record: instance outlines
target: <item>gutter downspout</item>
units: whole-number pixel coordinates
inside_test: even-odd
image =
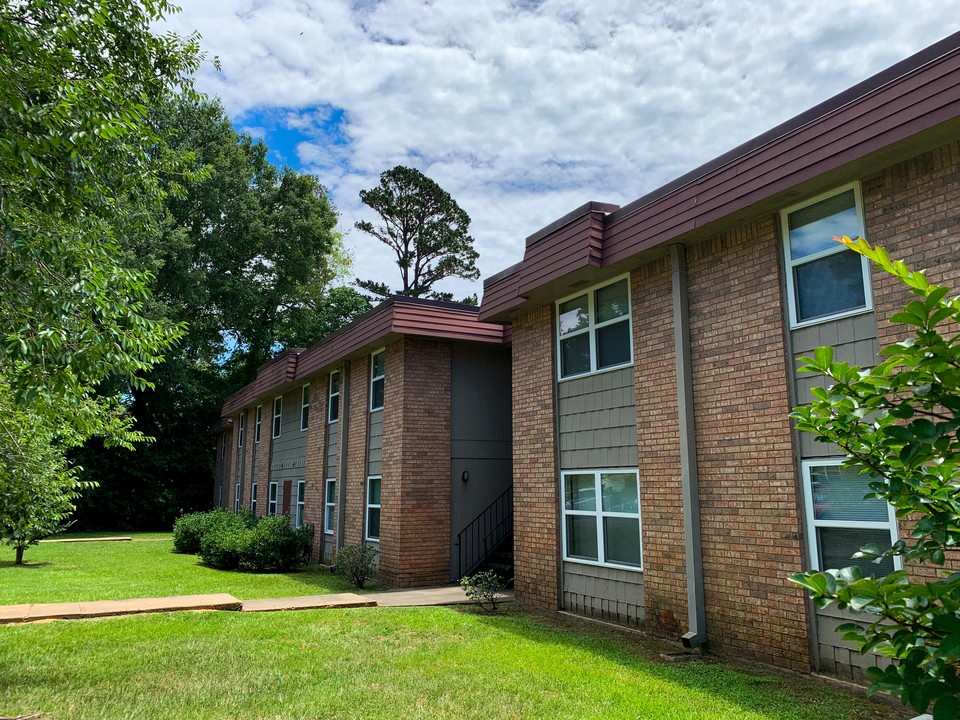
[[[339,444],[339,465],[337,485],[338,494],[336,527],[337,525],[335,553],[344,547],[345,540],[346,476],[348,465],[348,452],[350,393],[350,361],[345,359],[341,372],[341,396]]]
[[[675,243],[671,248],[672,287],[680,449],[685,559],[687,585],[688,631],[680,638],[685,648],[697,648],[707,643],[704,598],[700,521],[700,511],[691,361],[687,274],[685,247]]]

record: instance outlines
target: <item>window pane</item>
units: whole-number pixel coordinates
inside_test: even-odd
[[[893,558],[885,558],[878,565],[867,559],[852,559],[852,555],[866,544],[875,543],[885,549],[892,544],[889,530],[871,530],[843,528],[817,528],[818,548],[822,569],[838,569],[850,566],[859,566],[864,575],[886,576],[894,571]]]
[[[838,247],[832,237],[845,235],[856,238],[861,233],[856,211],[854,191],[852,189],[796,211],[789,214],[788,223],[791,258],[795,260],[825,250]]]
[[[304,502],[305,494],[305,483],[298,483],[298,488],[297,501],[300,503]]]
[[[307,429],[309,426],[309,406],[303,406],[301,412],[301,429]]]
[[[603,519],[604,533],[604,546],[605,558],[607,562],[640,566],[641,562],[640,530],[638,518],[613,518],[607,517]]]
[[[590,354],[589,333],[578,335],[560,340],[561,370],[561,378],[591,371],[590,360]]]
[[[595,291],[595,301],[596,323],[601,323],[629,315],[630,310],[628,281],[626,279]]]
[[[584,295],[565,302],[560,305],[559,314],[559,334],[563,336],[569,333],[586,328],[589,324],[588,305],[588,296]]]
[[[277,485],[273,483],[270,487],[270,500],[272,501],[276,501],[277,497]]]
[[[335,503],[335,482],[328,482],[326,486],[326,503]]]
[[[639,508],[637,476],[631,473],[603,473],[601,477],[602,506],[604,511],[610,512],[639,513]]]
[[[569,510],[592,511],[596,510],[596,501],[595,478],[593,474],[573,474],[564,476],[565,488],[565,508]]]
[[[380,508],[368,508],[367,537],[374,538],[380,538]]]
[[[385,352],[381,352],[373,356],[372,361],[372,377],[380,377],[384,375]]]
[[[368,498],[367,503],[373,505],[379,505],[381,501],[381,479],[377,478],[371,478],[369,482]]]
[[[629,362],[631,357],[629,324],[628,320],[596,329],[597,345],[597,361],[598,369],[609,367]]]
[[[371,388],[371,409],[379,409],[383,407],[384,403],[384,378],[373,381]]]
[[[340,383],[339,372],[331,373],[331,385],[330,394],[339,394]]]
[[[329,418],[331,422],[338,420],[339,416],[339,395],[335,395],[330,398]]]
[[[257,496],[258,484],[253,482],[252,486],[251,497],[252,501],[256,502]]]
[[[864,500],[864,495],[870,492],[869,485],[871,477],[858,474],[855,469],[838,466],[811,467],[810,476],[815,518],[821,520],[836,520],[886,522],[890,518],[887,503],[879,499]]]
[[[566,530],[567,556],[597,561],[599,560],[597,540],[597,533],[596,518],[592,516],[566,516]]]
[[[843,251],[794,267],[794,280],[796,296],[798,320],[806,320],[864,307],[866,306],[861,256],[851,250]]]

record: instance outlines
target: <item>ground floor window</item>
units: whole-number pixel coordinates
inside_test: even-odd
[[[256,514],[257,502],[257,496],[258,482],[252,482],[251,489],[251,496],[250,507],[251,513]]]
[[[273,516],[278,514],[278,482],[271,482],[269,485],[268,508],[268,515]]]
[[[238,480],[235,485],[235,493],[234,512],[237,513],[240,511],[242,497],[241,499],[242,487],[241,482]]]
[[[380,537],[381,501],[381,492],[382,478],[378,476],[368,478],[366,513],[366,540],[379,541]]]
[[[296,504],[295,527],[299,528],[303,525],[303,521],[305,502],[305,480],[299,480],[297,486],[297,499]]]
[[[336,494],[336,482],[334,478],[328,478],[325,483],[324,529],[326,534],[333,534],[334,530],[335,502]]]
[[[631,469],[612,470],[587,470],[565,471],[561,473],[563,529],[562,539],[563,559],[576,562],[638,569],[642,567],[641,533],[638,471]]]
[[[875,544],[885,549],[895,543],[898,536],[894,509],[882,499],[864,499],[875,476],[860,474],[857,467],[843,467],[841,458],[805,461],[802,467],[809,540],[810,561],[813,569],[822,570],[858,566],[864,574],[879,577],[888,575],[901,567],[899,558],[885,558],[879,564],[867,559],[852,559],[853,554],[866,544]]]

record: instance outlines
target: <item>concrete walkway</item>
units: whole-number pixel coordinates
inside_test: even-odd
[[[242,601],[228,594],[220,594],[63,603],[31,604],[0,606],[0,624],[32,622],[44,620],[92,618],[144,613],[198,610],[218,610],[256,612],[367,607],[405,607],[450,605],[471,603],[460,586],[447,586],[378,592],[365,595],[345,593]],[[513,599],[513,591],[503,592],[504,601]]]

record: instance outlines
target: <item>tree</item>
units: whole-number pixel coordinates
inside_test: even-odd
[[[356,228],[372,236],[392,249],[396,257],[402,280],[402,287],[394,293],[385,283],[357,279],[354,284],[381,299],[394,294],[450,300],[450,294],[433,292],[433,285],[446,277],[457,277],[475,281],[480,275],[475,263],[479,256],[473,248],[473,238],[468,235],[470,217],[438,184],[414,168],[397,166],[382,173],[377,187],[359,192],[361,200],[381,217],[382,225],[376,226],[367,220],[355,223]]]
[[[802,371],[820,374],[833,382],[829,390],[814,389],[812,402],[793,411],[799,430],[816,434],[818,440],[835,443],[848,453],[847,465],[856,467],[871,477],[869,498],[884,499],[896,509],[897,518],[909,518],[912,533],[889,548],[866,544],[855,557],[877,559],[900,557],[906,564],[944,566],[949,560],[955,565],[960,545],[960,348],[956,327],[960,319],[960,299],[948,298],[948,288],[929,283],[922,272],[915,272],[864,241],[844,238],[840,241],[900,280],[916,298],[890,320],[912,327],[915,336],[881,350],[883,361],[869,371],[834,360],[831,348],[817,348],[814,358],[803,358]],[[808,590],[820,608],[835,602],[839,608],[866,615],[862,621],[843,624],[837,630],[863,652],[874,651],[898,661],[885,669],[867,668],[871,693],[884,690],[921,713],[933,703],[934,720],[951,720],[960,716],[960,572],[936,573],[937,578],[924,582],[902,570],[880,578],[864,577],[859,567],[794,574],[791,580]]]

